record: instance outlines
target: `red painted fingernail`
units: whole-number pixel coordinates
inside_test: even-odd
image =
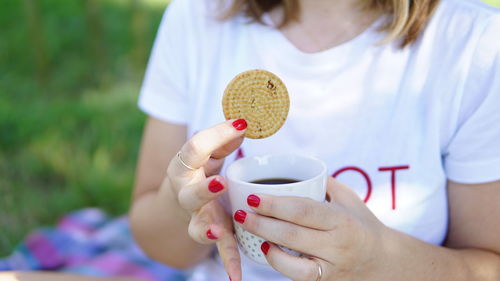
[[[239,120],[235,120],[232,124],[233,127],[239,131],[243,130],[247,128],[247,122],[243,119],[237,119]]]
[[[232,279],[229,275],[229,280],[232,281]]]
[[[247,214],[246,212],[242,210],[237,210],[239,211],[236,211],[234,215],[234,219],[241,224],[243,224],[246,218]]]
[[[254,207],[258,207],[260,204],[260,198],[257,196],[252,194],[247,197],[247,204],[250,206]]]
[[[267,255],[268,251],[269,251],[270,245],[268,242],[263,242],[261,245],[261,249],[264,254]]]
[[[214,240],[218,239],[211,231],[211,229],[208,229],[206,233],[207,237],[212,240]]]
[[[208,188],[212,193],[216,193],[222,190],[224,187],[220,181],[219,182],[218,178],[215,178],[209,183]]]

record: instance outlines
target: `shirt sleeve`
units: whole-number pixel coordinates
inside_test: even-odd
[[[189,66],[190,62],[189,49],[192,25],[187,21],[192,17],[188,0],[176,0],[171,2],[164,15],[159,28],[146,71],[138,103],[139,108],[148,115],[163,121],[179,124],[186,124],[188,121],[188,105],[189,99],[188,95],[189,77]]]
[[[465,91],[462,100],[462,108],[458,127],[445,152],[444,159],[445,170],[449,179],[460,183],[481,183],[495,181],[500,179],[500,40],[497,33],[500,29],[500,14],[496,13],[485,27],[484,31],[480,37],[470,65],[469,74],[464,87]]]

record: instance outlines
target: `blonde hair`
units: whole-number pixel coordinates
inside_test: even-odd
[[[386,13],[391,15],[389,22],[380,29],[388,34],[381,43],[385,43],[396,40],[401,40],[400,46],[403,48],[415,42],[423,31],[437,5],[440,0],[367,0],[366,7],[370,9],[379,9]],[[279,25],[280,27],[284,26],[297,17],[299,6],[297,0],[232,0],[232,3],[222,16],[222,19],[228,19],[242,12],[252,20],[257,21],[262,23],[262,15],[276,7],[281,5],[284,10],[284,16],[283,20]]]

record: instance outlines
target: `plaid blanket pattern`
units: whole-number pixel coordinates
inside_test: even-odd
[[[185,273],[148,259],[135,243],[131,235],[127,218],[126,216],[112,219],[99,209],[90,208],[73,212],[65,216],[52,228],[41,228],[30,233],[26,238],[14,251],[12,255],[0,260],[0,271],[13,270],[23,271],[34,270],[43,270],[58,271],[104,277],[114,276],[131,277],[147,280],[158,281],[185,281]]]

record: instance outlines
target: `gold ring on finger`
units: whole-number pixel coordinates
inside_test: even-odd
[[[179,151],[176,155],[177,158],[182,165],[186,168],[193,171],[197,169],[195,168],[194,168],[186,163],[187,162],[184,162],[181,156],[181,151]]]
[[[316,280],[317,281],[321,281],[323,272],[321,264],[317,259],[311,257],[309,258],[312,262],[313,261],[317,264],[318,268],[318,276]]]

